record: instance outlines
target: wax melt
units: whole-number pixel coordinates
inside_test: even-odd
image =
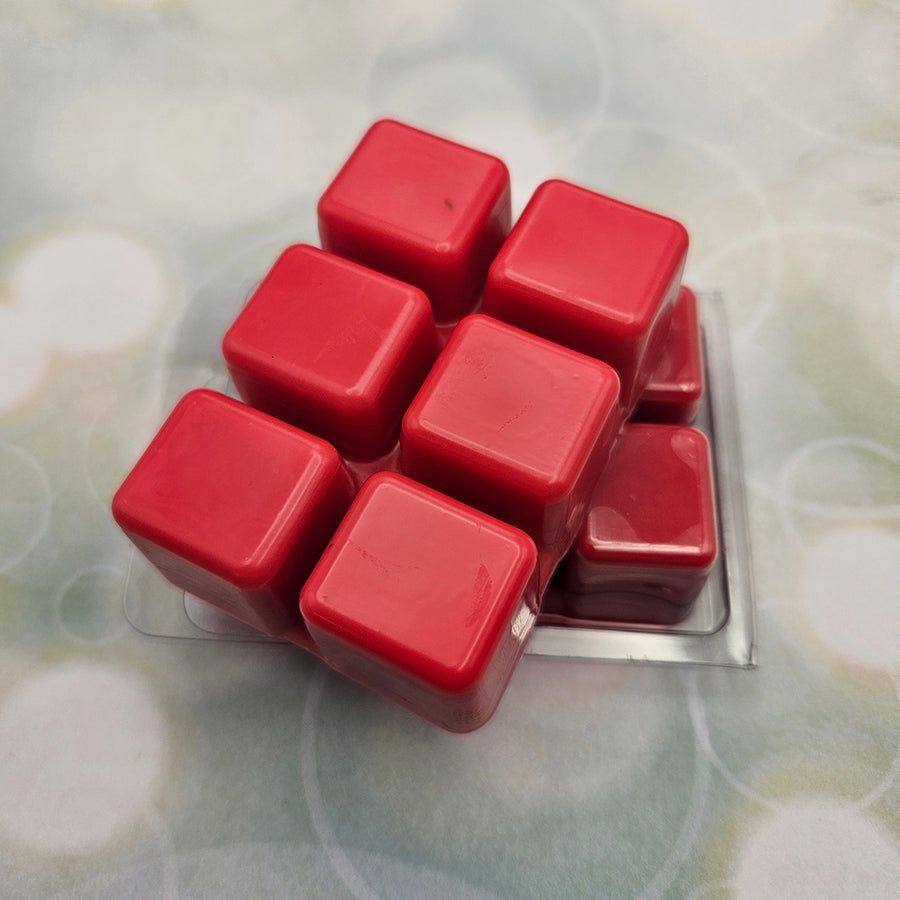
[[[668,332],[688,247],[688,234],[678,222],[559,180],[547,181],[537,189],[490,268],[484,296],[483,312],[606,362],[614,367],[621,378],[621,402],[627,416],[632,412],[656,365]]]
[[[483,315],[473,315],[461,321],[402,421],[401,460],[404,473],[524,530],[535,540],[542,554],[542,579],[544,583],[573,540],[618,429],[618,378],[610,366]]]
[[[319,237],[324,248],[415,285],[428,295],[438,322],[455,321],[472,310],[482,290],[488,268],[509,230],[511,218],[509,175],[505,165],[494,157],[391,120],[382,120],[371,127],[318,202]]]
[[[704,392],[694,295],[679,288],[688,236],[677,222],[559,180],[542,184],[510,234],[509,173],[496,158],[387,119],[372,126],[323,195],[317,208],[323,249],[294,244],[282,253],[225,335],[221,349],[235,386],[249,406],[206,390],[190,392],[177,406],[113,499],[114,516],[142,553],[176,586],[267,635],[292,641],[326,660],[332,667],[450,731],[471,731],[492,715],[539,614],[559,625],[622,621],[660,624],[684,618],[717,556],[717,532],[708,444],[702,433],[686,426],[623,423],[642,399],[637,416],[690,421]],[[552,588],[550,578],[575,542]],[[472,314],[483,292],[484,314]]]
[[[395,473],[380,473],[368,479],[301,593],[300,606],[315,643],[330,666],[451,731],[469,731],[483,724],[495,709],[534,624],[538,605],[537,550],[529,537],[517,529]]]
[[[284,251],[223,338],[223,354],[240,397],[258,408],[329,440],[349,460],[372,460],[387,454],[399,437],[401,418],[437,355],[438,339],[427,297],[416,288],[313,247],[298,244]]]
[[[701,335],[695,294],[683,285],[676,303],[668,338],[664,345],[661,357],[650,377],[633,417],[637,421],[683,424],[690,424],[696,417],[704,395],[705,385]]]
[[[299,615],[296,596],[352,499],[352,483],[335,449],[325,442],[226,396],[203,389],[188,393],[175,408],[113,498],[112,511],[117,522],[142,553],[173,583],[268,635],[281,635],[291,629],[292,640],[312,650]]]
[[[661,424],[630,424],[625,427],[611,455],[610,462],[592,497],[590,508],[567,564],[567,592],[558,611],[574,619],[641,621],[668,624],[686,617],[716,558],[718,541],[709,443],[703,433],[692,427]]]

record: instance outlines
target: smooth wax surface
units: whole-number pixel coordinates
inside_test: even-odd
[[[401,440],[401,458],[404,471],[414,478],[519,527],[531,535],[546,558],[545,568],[554,566],[573,539],[618,428],[618,378],[610,366],[488,317],[476,315],[465,318],[455,331],[404,418]]]
[[[318,206],[319,233],[323,248],[418,286],[428,295],[438,322],[455,321],[471,311],[482,290],[488,269],[511,226],[509,173],[502,160],[389,119],[372,125],[320,199]]]
[[[351,482],[336,451],[329,444],[230,398],[207,390],[195,390],[180,401],[116,493],[112,508],[115,519],[137,546],[175,585],[217,606],[247,624],[269,634],[280,634],[298,621],[297,594],[352,498]]]
[[[688,235],[681,223],[563,181],[554,180],[543,183],[535,192],[490,269],[484,299],[485,313],[609,363],[620,375],[623,409],[630,414],[648,380],[665,342],[688,248]]]
[[[312,635],[327,662],[335,668],[451,731],[469,731],[486,721],[496,707],[536,617],[537,606],[537,551],[532,541],[523,532],[395,473],[382,473],[369,478],[302,591],[299,605]]]
[[[637,421],[683,424],[689,424],[696,418],[705,390],[705,381],[702,342],[696,297],[689,288],[682,286],[676,303],[668,336],[657,364],[650,377],[633,417]]]
[[[402,415],[437,355],[437,335],[427,298],[419,289],[313,247],[296,244],[283,252],[223,338],[223,351],[230,373],[241,396],[256,407],[331,441],[346,458],[365,461],[383,455],[397,442]]]
[[[649,424],[626,424],[591,501],[590,509],[578,536],[568,568],[567,612],[577,619],[627,619],[627,594],[659,599],[663,617],[671,614],[668,604],[680,605],[686,614],[716,560],[718,543],[709,443],[704,434],[693,427]]]

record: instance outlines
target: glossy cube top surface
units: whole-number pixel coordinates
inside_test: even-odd
[[[250,588],[259,587],[290,552],[298,531],[342,465],[332,446],[234,400],[204,389],[187,394],[178,404],[116,494],[112,505],[115,518],[124,529],[183,557],[233,583]]]
[[[367,220],[429,247],[444,244],[451,247],[475,228],[508,176],[505,165],[497,158],[391,120],[383,120],[372,126],[324,194],[321,203],[327,211],[339,211],[358,220]]]
[[[492,267],[490,278],[554,297],[565,306],[565,313],[574,323],[598,313],[625,338],[648,327],[655,314],[658,301],[680,269],[689,243],[686,231],[678,222],[562,181],[548,181],[538,188]]]
[[[301,609],[312,630],[324,630],[442,691],[469,690],[485,671],[534,573],[537,553],[532,541],[522,532],[399,475],[384,472],[367,480],[301,594]]]
[[[709,443],[704,434],[691,427],[648,424],[630,424],[625,427],[612,452],[608,466],[593,496],[591,507],[577,543],[578,552],[585,561],[625,565],[656,565],[706,570],[713,564],[718,550]]]
[[[604,364],[490,318],[474,314],[459,324],[404,419],[404,435],[449,449],[457,457],[470,459],[474,466],[489,468],[541,494],[558,497],[571,487],[583,462],[583,454],[612,414],[619,383],[614,371]]]
[[[439,322],[455,321],[470,311],[479,297],[492,260],[509,230],[511,217],[509,175],[505,165],[495,157],[390,120],[383,120],[372,125],[318,203],[319,234],[324,248],[414,284],[426,292]]]
[[[688,246],[688,234],[678,222],[562,181],[548,181],[537,189],[491,266],[484,292],[484,312],[551,340],[607,362],[616,369],[620,377],[623,412],[631,414],[665,342]]]
[[[386,451],[399,432],[400,418],[437,353],[437,337],[427,297],[416,288],[313,247],[296,244],[282,254],[226,334],[222,350],[240,392],[248,401],[336,443],[346,456],[371,455]]]

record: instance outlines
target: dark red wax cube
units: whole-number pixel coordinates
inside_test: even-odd
[[[195,390],[181,399],[117,492],[112,505],[114,517],[136,546],[171,582],[263,632],[277,636],[300,624],[297,599],[302,585],[350,503],[353,488],[336,450],[324,441],[225,396],[206,390]]]
[[[420,287],[428,295],[438,322],[453,321],[470,312],[482,291],[489,266],[511,225],[509,175],[505,165],[494,157],[388,119],[372,125],[318,203],[319,234],[323,248]]]
[[[633,409],[656,364],[666,338],[688,247],[688,234],[678,222],[559,180],[543,183],[534,194],[491,267],[484,293],[484,312],[539,335],[610,363],[620,375],[622,405],[627,413]]]
[[[460,322],[404,418],[401,439],[401,459],[404,472],[416,479],[514,525],[530,534],[543,553],[562,555],[573,540],[618,428],[618,378],[611,366],[488,317],[474,314]],[[541,578],[550,577],[546,565]]]
[[[427,297],[416,288],[313,247],[298,244],[284,251],[223,338],[223,352],[232,378],[242,398],[259,409],[327,439],[348,459],[373,459],[388,452],[398,439],[402,416],[437,355],[438,339]]]
[[[684,424],[689,424],[696,417],[703,397],[705,381],[703,363],[702,342],[695,295],[687,287],[682,287],[675,308],[668,338],[664,346],[661,357],[641,397],[633,418],[638,421]]]
[[[614,448],[568,562],[568,588],[564,612],[577,619],[673,621],[686,615],[716,561],[718,543],[709,442],[703,433],[691,427],[660,424],[626,424]]]
[[[452,732],[479,728],[490,717],[499,701],[534,623],[537,608],[536,549],[527,534],[395,473],[380,473],[367,480],[299,596],[302,614],[322,655],[332,667]]]

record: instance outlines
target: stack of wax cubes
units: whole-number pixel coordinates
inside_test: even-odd
[[[695,296],[680,284],[689,238],[680,223],[560,180],[542,184],[512,228],[509,174],[499,159],[393,121],[380,121],[370,128],[318,202],[321,249],[300,244],[285,249],[223,337],[224,361],[243,403],[206,389],[183,396],[113,499],[113,515],[136,546],[172,583],[268,635],[292,641],[361,683],[450,731],[474,730],[493,714],[537,619],[579,627],[606,622],[672,623],[684,618],[717,557],[717,532],[710,449],[705,435],[689,426],[705,390]]]

